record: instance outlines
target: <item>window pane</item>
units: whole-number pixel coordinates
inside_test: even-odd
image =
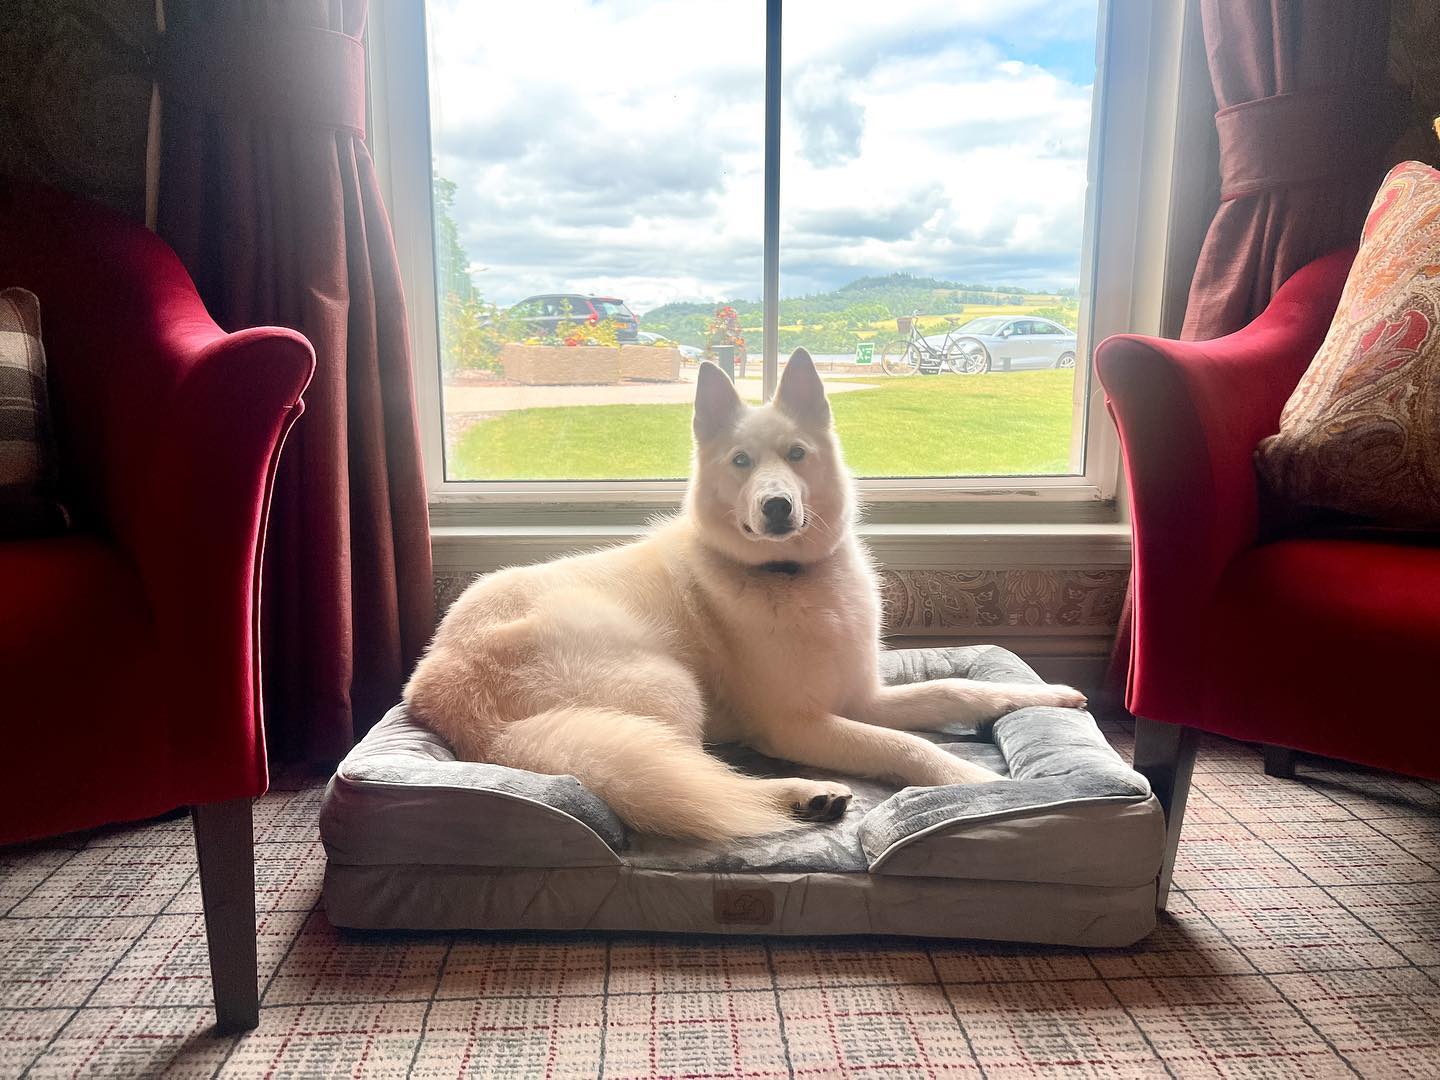
[[[697,362],[706,347],[742,339],[750,354],[741,390],[758,402],[762,241],[764,5],[685,0],[602,4],[565,0],[505,4],[426,0],[447,480],[679,478],[688,472],[690,409]],[[637,343],[637,330],[658,336],[655,345]]]
[[[1071,473],[1076,378],[1086,379],[1087,365],[1074,363],[1098,0],[896,0],[882,4],[808,0],[786,0],[784,13],[780,355],[804,344],[821,361],[848,461],[863,476],[939,476]],[[1037,334],[1031,320],[1007,317],[1034,313],[1066,325],[1066,334]],[[918,342],[906,343],[897,320],[919,310]],[[874,341],[874,363],[864,364],[855,346]]]

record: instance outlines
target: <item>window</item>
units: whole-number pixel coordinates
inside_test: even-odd
[[[785,0],[780,88],[779,219],[775,333],[764,335],[766,5],[645,1],[623,6],[565,2],[480,7],[455,0],[427,0],[423,7],[380,1],[381,34],[372,33],[372,89],[381,101],[377,158],[391,181],[397,236],[423,212],[435,240],[429,267],[402,251],[412,305],[437,312],[433,329],[417,314],[417,373],[430,483],[437,494],[558,499],[674,499],[688,459],[688,414],[696,363],[732,350],[741,393],[761,401],[792,347],[806,345],[825,369],[842,438],[871,500],[1019,497],[1102,500],[1115,491],[1114,441],[1089,381],[1088,346],[1102,331],[1144,329],[1129,293],[1090,288],[1105,250],[1137,252],[1137,187],[1119,184],[1114,201],[1098,197],[1102,161],[1137,151],[1150,116],[1143,110],[1159,6],[1121,0],[1006,3],[941,6],[906,0],[878,7]],[[1033,312],[1034,334],[1053,338],[1059,356],[998,348],[987,365],[957,362],[956,338],[988,333]],[[878,359],[918,310],[913,347],[935,360],[929,373],[887,375]],[[1097,101],[1097,58],[1128,91],[1109,108]],[[1108,200],[1113,244],[1097,223]],[[1097,26],[1131,40],[1097,42]]]
[[[981,317],[963,323],[961,327],[962,331],[972,334],[991,335],[997,333],[1008,324],[1006,319],[995,317]]]
[[[627,321],[633,321],[634,317],[622,301],[601,299],[595,302],[594,306],[599,309],[599,313],[602,318]]]

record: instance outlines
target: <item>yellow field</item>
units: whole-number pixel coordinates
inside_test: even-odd
[[[1018,305],[965,304],[963,313],[953,313],[953,317],[966,321],[987,316],[1024,315],[1043,308],[1057,306],[1057,297],[1049,295],[1028,296],[1026,303]],[[871,323],[869,331],[858,330],[854,332],[859,339],[866,340],[897,334],[897,327],[894,318]],[[947,314],[922,314],[920,321],[922,334],[943,333],[949,326]],[[749,338],[758,341],[763,329],[759,325],[742,327],[742,332]],[[799,331],[806,328],[800,324],[789,324],[778,327],[783,331]]]
[[[1036,301],[1018,305],[966,304],[964,312],[955,316],[964,321],[989,316],[1023,315],[1055,304],[1054,297],[1043,297]],[[920,320],[922,334],[942,333],[950,326],[946,316],[942,315],[921,315]],[[894,319],[872,324],[878,332],[894,331],[897,327]]]

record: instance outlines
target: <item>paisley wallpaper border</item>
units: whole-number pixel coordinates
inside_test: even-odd
[[[1110,633],[1116,626],[1129,576],[1129,567],[1060,566],[972,570],[882,570],[882,598],[886,633],[905,637],[982,631],[1000,636],[1030,633]],[[450,570],[435,573],[434,584],[437,611],[443,612],[477,574]]]

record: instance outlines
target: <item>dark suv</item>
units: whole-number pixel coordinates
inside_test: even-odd
[[[598,321],[613,320],[617,325],[617,339],[622,342],[635,342],[638,328],[638,320],[621,299],[577,294],[542,294],[523,299],[511,309],[511,313],[518,316],[535,328],[537,335],[552,333],[559,323],[567,318],[570,322],[583,323],[593,317]]]

